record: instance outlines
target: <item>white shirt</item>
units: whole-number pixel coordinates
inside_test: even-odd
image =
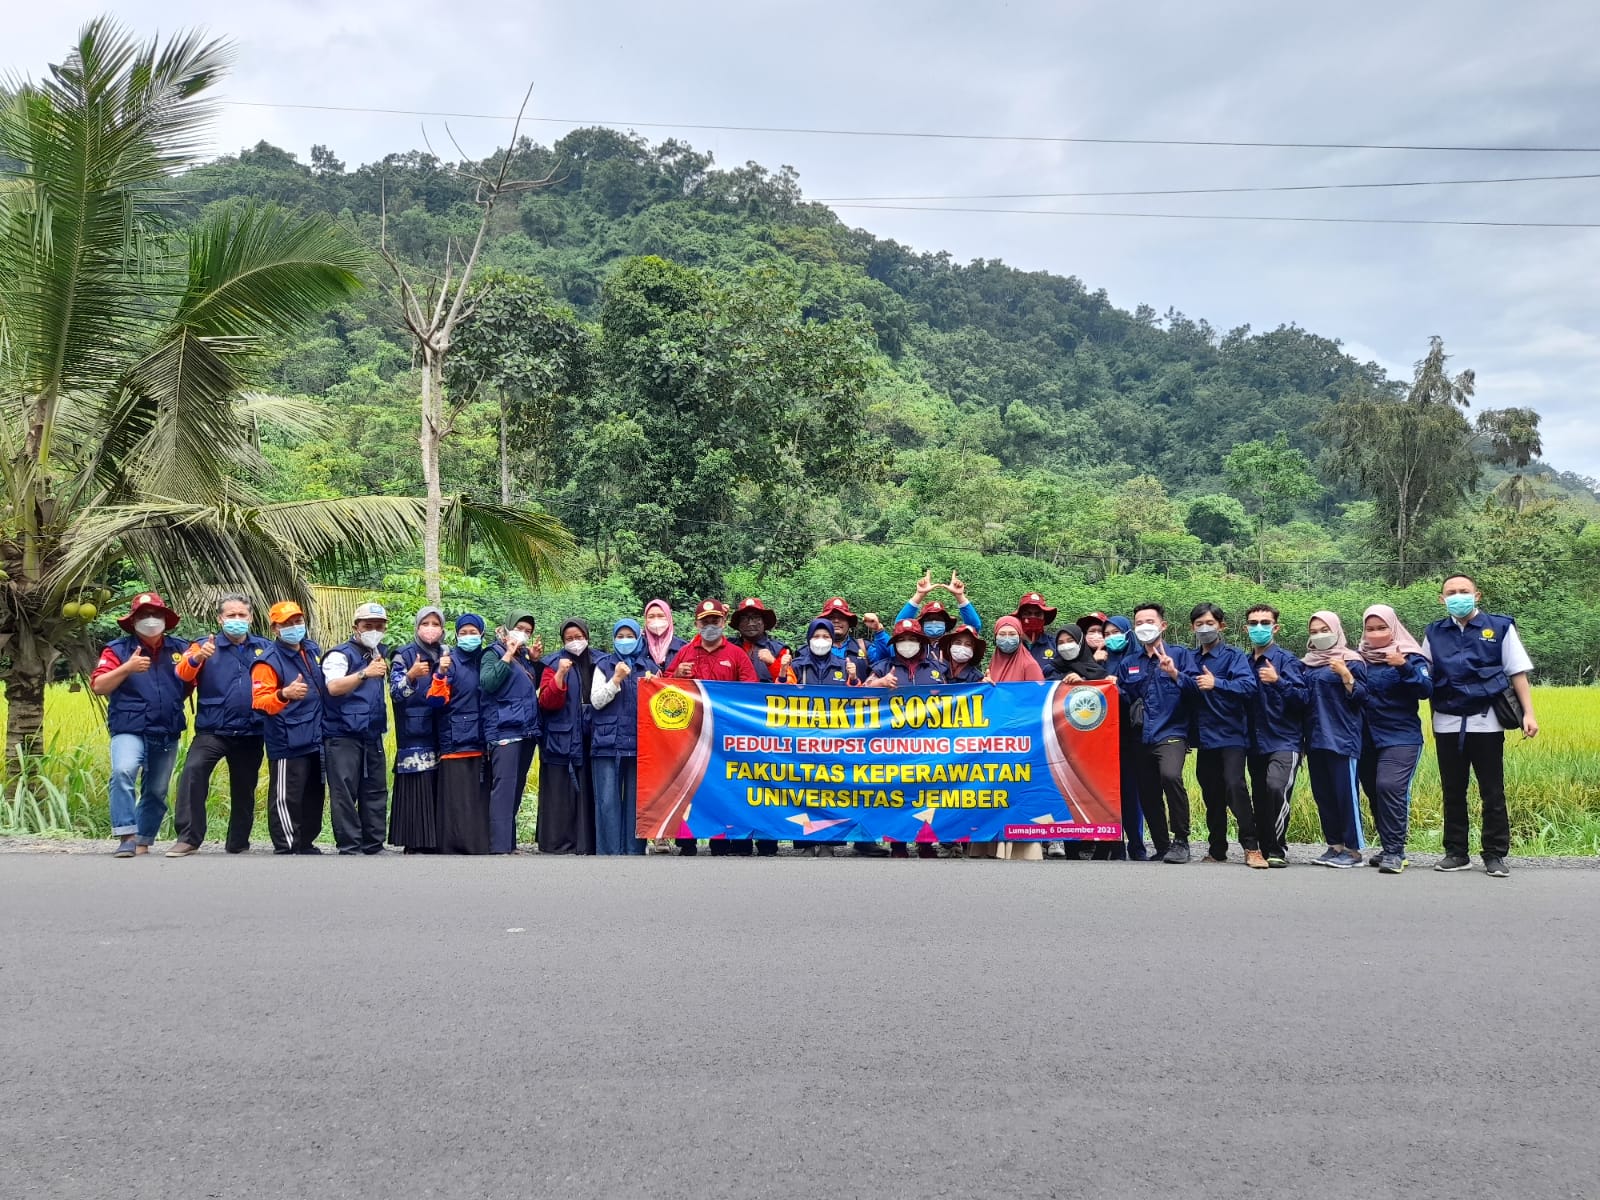
[[[1502,732],[1503,728],[1490,706],[1481,712],[1463,717],[1433,711],[1432,726],[1435,733],[1457,733],[1463,731],[1470,733],[1485,733]],[[1514,624],[1500,644],[1502,668],[1508,677],[1530,673],[1534,666],[1521,641]],[[1431,649],[1425,636],[1421,648],[1422,654],[1432,662]],[[1465,622],[1457,622],[1464,627]]]
[[[332,651],[325,658],[323,664],[324,679],[329,681],[345,677],[349,672],[349,664],[345,655],[342,651]]]

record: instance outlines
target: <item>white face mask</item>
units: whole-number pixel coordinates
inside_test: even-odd
[[[895,643],[896,652],[900,657],[909,659],[915,657],[921,649],[921,643],[914,639],[902,639]]]
[[[652,634],[659,635],[665,633],[670,629],[671,625],[670,621],[666,617],[653,616],[648,619],[646,623],[647,630]]]
[[[1308,636],[1308,645],[1311,649],[1324,652],[1333,648],[1337,641],[1337,635],[1331,631],[1312,634]]]
[[[966,663],[974,657],[974,647],[958,644],[952,646],[950,650],[950,658],[956,663]]]
[[[833,642],[831,638],[823,636],[811,638],[809,644],[812,653],[819,657],[832,654]]]
[[[160,617],[148,617],[137,620],[134,624],[135,631],[140,635],[147,638],[153,638],[164,633],[167,627],[165,619]]]
[[[1057,649],[1057,657],[1064,659],[1072,659],[1076,658],[1079,652],[1079,647],[1077,643],[1073,642],[1063,642],[1058,644]]]
[[[385,632],[377,630],[365,630],[357,633],[355,640],[362,646],[370,650],[376,649],[382,642]]]
[[[588,647],[588,643],[587,639],[581,638],[575,638],[565,642],[563,648],[569,655],[578,656],[584,653]]]
[[[1140,643],[1147,645],[1159,639],[1161,632],[1159,624],[1146,623],[1135,625],[1135,636]]]

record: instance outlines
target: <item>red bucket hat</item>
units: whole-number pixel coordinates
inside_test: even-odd
[[[827,601],[818,614],[820,618],[830,618],[836,614],[845,618],[852,630],[859,619],[842,597],[832,597]]]
[[[1103,627],[1109,623],[1110,618],[1104,612],[1092,612],[1079,617],[1075,622],[1080,631],[1086,632],[1092,626],[1097,625]]]
[[[169,607],[158,593],[146,592],[135,596],[131,602],[128,615],[117,619],[117,624],[127,632],[132,633],[135,620],[142,611],[153,611],[158,613],[165,619],[167,632],[179,625],[180,615]]]
[[[973,663],[981,662],[987,655],[989,645],[976,629],[963,624],[948,632],[940,638],[937,644],[941,654],[946,660],[951,661],[949,652],[954,639],[963,635],[970,637],[977,643]]]
[[[957,620],[939,601],[934,600],[926,603],[919,612],[918,617],[919,622],[924,622],[931,617],[939,617],[945,621],[947,629]]]
[[[891,641],[902,636],[913,636],[919,639],[925,646],[929,644],[929,639],[923,630],[920,621],[913,619],[908,619],[897,622],[893,627]]]
[[[769,631],[777,624],[777,614],[758,598],[751,597],[744,600],[734,611],[732,617],[736,624],[743,615],[750,613],[760,614],[765,629]]]
[[[1042,595],[1036,592],[1030,592],[1022,597],[1011,615],[1016,616],[1022,607],[1031,605],[1041,609],[1046,626],[1052,623],[1056,620],[1059,611],[1055,608],[1048,606]]]

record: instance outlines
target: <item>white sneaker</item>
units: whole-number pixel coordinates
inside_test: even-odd
[[[1044,855],[1046,858],[1063,859],[1066,857],[1066,852],[1063,844],[1059,842],[1048,842]]]

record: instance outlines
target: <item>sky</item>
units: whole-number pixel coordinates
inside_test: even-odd
[[[478,3],[473,0],[254,0],[249,6],[190,0],[127,0],[107,12],[143,36],[198,25],[237,44],[214,148],[222,154],[266,140],[304,157],[320,142],[352,166],[392,151],[450,146],[442,118],[282,107],[293,104],[511,115],[532,83],[530,135],[547,145],[578,124],[613,123],[657,140],[676,135],[728,165],[794,165],[807,196],[834,199],[1216,188],[1600,174],[1600,7],[1591,0],[1481,0],[1293,6],[1221,0],[1114,5],[1063,0],[999,3],[770,3]],[[1256,194],[883,202],[902,205],[1221,215],[1592,223],[1593,229],[1305,223],[836,208],[845,221],[920,249],[1073,275],[1124,307],[1176,308],[1221,330],[1296,323],[1407,379],[1433,333],[1443,337],[1454,367],[1477,371],[1477,408],[1532,405],[1542,413],[1546,462],[1600,478],[1600,178],[1536,182]],[[1497,147],[1590,147],[1579,153],[1193,147],[719,131],[688,127],[708,125],[1087,138]],[[9,72],[35,76],[62,57],[93,8],[2,0]],[[449,132],[476,158],[506,139],[510,122],[453,118]]]

